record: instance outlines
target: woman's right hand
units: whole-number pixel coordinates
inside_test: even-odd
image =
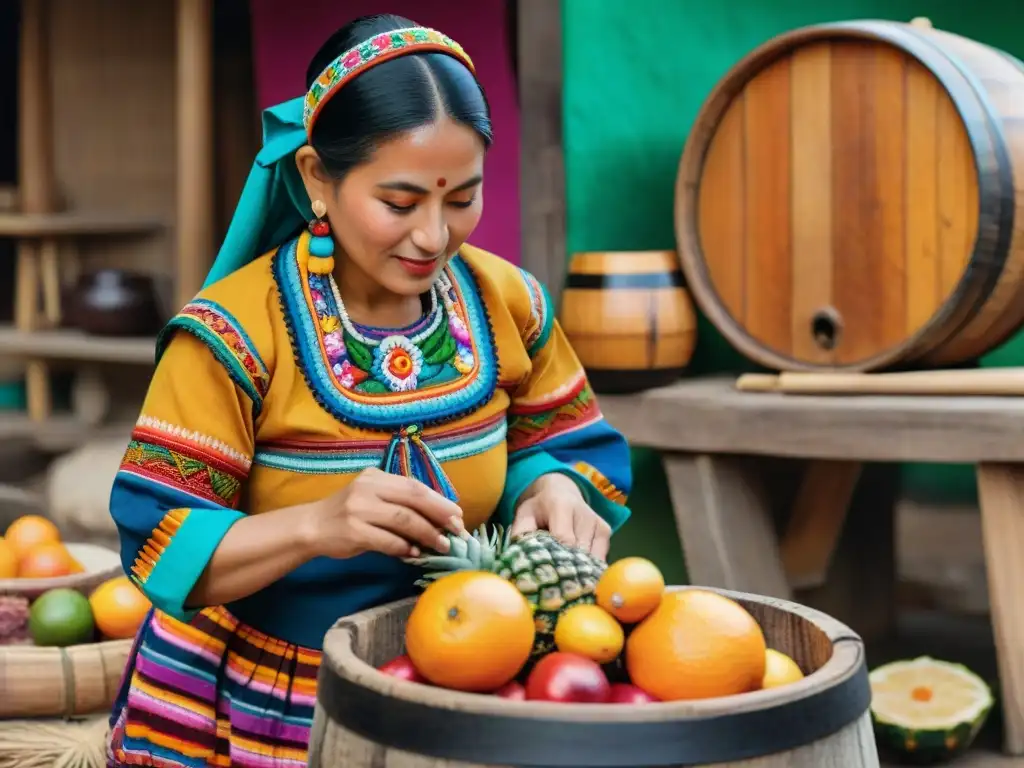
[[[315,555],[346,558],[373,551],[399,557],[418,557],[423,549],[446,553],[450,546],[444,530],[457,534],[463,531],[462,510],[458,505],[417,480],[371,468],[363,471],[343,489],[309,507],[307,541]]]

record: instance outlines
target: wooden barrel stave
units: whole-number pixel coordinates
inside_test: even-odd
[[[675,251],[639,251],[635,252],[585,252],[574,254],[570,262],[561,301],[560,324],[585,369],[592,386],[599,393],[620,393],[637,391],[671,383],[682,375],[692,355],[695,344],[696,319]]]
[[[979,75],[980,85],[984,90],[1002,128],[1002,140],[1013,167],[1012,178],[1006,180],[1008,187],[1004,193],[1012,199],[1012,224],[1005,225],[1008,256],[1002,271],[983,308],[968,325],[960,330],[954,338],[923,359],[926,364],[942,365],[977,358],[1009,339],[1024,324],[1024,172],[1021,165],[1024,161],[1024,101],[1019,83],[1024,73],[1024,65],[1006,54],[968,39],[932,29],[915,32],[938,41]]]
[[[410,684],[383,675],[373,668],[401,652],[404,623],[413,605],[412,598],[340,620],[326,637],[309,758],[311,768],[341,765],[384,765],[405,768],[500,768],[511,765],[580,768],[701,765],[728,768],[817,768],[827,764],[847,768],[877,768],[879,764],[868,709],[869,696],[862,640],[847,627],[817,611],[790,602],[715,589],[742,602],[764,627],[769,645],[793,657],[809,676],[784,688],[710,700],[639,706],[554,704],[543,702],[517,702]],[[784,730],[773,718],[774,713],[801,702],[822,715],[822,736],[806,740],[788,724],[815,720],[786,714]],[[718,760],[713,755],[750,747],[763,733],[780,734],[792,742],[787,748],[767,754],[747,753],[739,760]],[[650,729],[646,738],[622,738],[629,728]],[[841,714],[826,702],[859,702]],[[666,749],[675,749],[677,757],[666,756]]]
[[[999,51],[965,40],[969,63],[952,56],[951,35],[889,22],[846,22],[806,28],[780,36],[750,53],[715,87],[694,124],[681,160],[676,191],[676,231],[684,270],[696,303],[735,347],[758,363],[781,369],[878,369],[924,360],[957,358],[987,350],[1021,326],[1019,305],[1010,298],[1021,284],[1014,276],[1024,253],[1014,228],[1019,200],[1012,181],[1022,159],[1013,119],[1020,108],[1003,102],[1024,95],[1024,78]],[[818,341],[817,329],[836,330],[840,338],[832,346]],[[743,132],[743,120],[754,116],[758,130]]]

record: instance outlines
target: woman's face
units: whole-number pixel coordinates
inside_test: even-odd
[[[300,157],[299,163],[312,198],[324,201],[334,236],[341,247],[342,274],[355,268],[391,294],[415,296],[427,290],[452,255],[460,248],[479,222],[482,212],[482,178],[485,150],[482,139],[471,129],[445,118],[433,124],[425,125],[380,145],[369,161],[351,170],[340,183],[320,178],[311,184],[309,164]]]

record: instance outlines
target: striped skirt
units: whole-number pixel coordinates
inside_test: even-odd
[[[160,768],[235,766],[258,768],[296,768],[305,767],[315,702],[316,678],[322,653],[283,642],[246,626],[221,607],[204,609],[188,625],[155,610],[141,628],[111,718],[112,731],[108,751],[108,768],[124,766],[152,766]]]

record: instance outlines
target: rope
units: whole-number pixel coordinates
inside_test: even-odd
[[[37,721],[17,721],[11,720],[0,722],[0,768],[106,768],[106,747],[109,730],[108,720],[105,716],[84,721],[68,721],[60,723]]]
[[[64,687],[64,698],[65,706],[63,716],[64,720],[69,720],[74,714],[76,702],[76,687],[75,674],[73,664],[69,655],[64,647],[59,647]]]

